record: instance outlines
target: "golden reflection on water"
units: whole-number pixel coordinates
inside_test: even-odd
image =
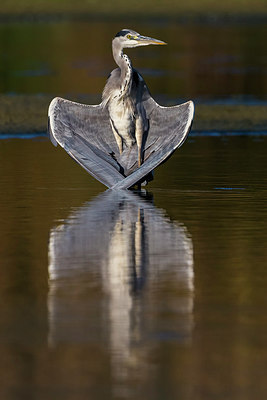
[[[265,399],[267,390],[265,369],[267,361],[266,341],[267,333],[266,216],[266,136],[240,136],[236,137],[193,137],[165,164],[156,170],[156,177],[148,188],[154,192],[154,203],[128,192],[130,198],[109,198],[109,191],[91,201],[104,188],[61,151],[54,149],[47,140],[0,140],[0,190],[0,254],[1,274],[0,297],[0,348],[1,354],[0,375],[0,398],[6,400],[29,399],[48,400],[127,399],[202,400],[227,399],[236,400]],[[130,247],[134,256],[125,257],[125,268],[114,261]],[[50,278],[47,286],[48,246],[50,236]],[[120,309],[114,305],[124,301],[126,305]],[[120,250],[115,252],[114,245],[119,242]],[[194,266],[191,261],[192,240]]]
[[[193,252],[192,241],[184,225],[170,220],[161,209],[156,208],[151,201],[136,194],[126,191],[121,193],[108,191],[78,209],[62,223],[51,230],[49,244],[49,279],[48,312],[49,325],[48,344],[53,347],[63,343],[71,344],[93,341],[108,341],[109,347],[112,378],[115,383],[114,391],[127,390],[120,386],[130,377],[140,378],[140,372],[148,361],[148,353],[152,351],[156,341],[176,339],[183,344],[191,339],[193,325],[193,305],[194,285]]]

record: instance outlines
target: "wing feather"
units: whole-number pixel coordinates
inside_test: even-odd
[[[149,125],[148,135],[144,144],[144,163],[138,169],[137,160],[137,146],[127,149],[120,155],[109,121],[108,111],[102,104],[91,106],[77,103],[56,97],[51,103],[49,109],[49,129],[51,140],[56,146],[57,142],[84,168],[93,176],[109,188],[116,189],[127,189],[141,180],[155,168],[163,162],[179,147],[183,144],[190,130],[194,113],[194,106],[192,101],[172,107],[163,107],[156,103],[145,85],[142,100]]]
[[[118,150],[110,125],[107,113],[101,105],[89,106],[59,98],[55,98],[51,103],[49,109],[49,129],[51,140],[54,144],[59,143],[66,151],[71,156],[84,168],[93,176],[110,188],[125,177],[120,173],[121,168],[113,156]]]
[[[132,186],[146,176],[150,172],[170,157],[175,150],[183,144],[190,130],[192,124],[194,112],[194,105],[192,101],[187,102],[183,104],[171,107],[163,107],[157,104],[150,95],[144,102],[144,104],[149,122],[149,133],[145,144],[144,157],[144,162],[141,167],[137,169],[123,180],[117,183],[112,189],[126,189]]]

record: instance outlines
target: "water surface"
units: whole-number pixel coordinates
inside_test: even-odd
[[[265,39],[267,34],[267,26],[263,23],[225,23],[218,22],[191,24],[165,20],[137,20],[129,17],[129,19],[114,22],[108,21],[45,22],[41,23],[12,23],[0,25],[0,92],[8,94],[17,93],[58,95],[71,97],[86,95],[92,96],[92,101],[99,101],[107,76],[115,66],[111,52],[111,40],[117,32],[123,28],[131,28],[144,34],[159,38],[167,42],[168,46],[152,46],[126,50],[133,61],[133,65],[142,73],[153,95],[164,104],[170,102],[174,103],[182,99],[191,99],[200,101],[253,102],[266,101],[267,77],[267,63]]]
[[[58,399],[129,399],[140,398],[171,399],[227,399],[264,398],[267,390],[265,375],[267,322],[265,317],[267,280],[266,273],[266,135],[253,137],[245,135],[225,137],[191,137],[167,163],[158,168],[147,193],[114,193],[106,190],[69,158],[63,150],[54,148],[46,138],[0,140],[0,219],[1,301],[0,338],[1,356],[0,369],[1,383],[0,390],[1,398],[11,400],[19,398]]]
[[[242,131],[220,135],[214,133],[208,136],[193,133],[180,150],[155,172],[155,179],[141,195],[132,192],[116,193],[108,191],[71,160],[62,149],[55,149],[46,137],[26,136],[0,140],[0,301],[0,397],[7,400],[24,399],[57,399],[72,400],[99,399],[231,399],[265,399],[267,391],[265,368],[267,360],[266,277],[266,216],[266,132],[246,134]],[[98,103],[106,78],[115,65],[111,55],[111,39],[121,28],[128,27],[168,42],[168,46],[128,50],[135,67],[142,72],[154,97],[162,104],[176,103],[185,99],[212,104],[266,104],[266,24],[216,23],[183,24],[174,21],[138,20],[123,21],[15,23],[0,24],[0,92],[6,97],[18,94],[88,98]],[[25,120],[29,119],[31,111],[26,109]]]

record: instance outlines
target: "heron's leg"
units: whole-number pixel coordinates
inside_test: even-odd
[[[143,156],[142,152],[143,152],[142,146],[143,138],[143,123],[142,118],[139,114],[136,118],[136,128],[135,132],[136,140],[138,151],[138,166],[139,168],[142,164],[143,159],[142,161]]]
[[[113,133],[117,143],[119,150],[120,154],[122,153],[123,149],[123,141],[121,137],[117,132],[116,127],[115,129],[114,123],[112,119],[110,119],[110,121]]]

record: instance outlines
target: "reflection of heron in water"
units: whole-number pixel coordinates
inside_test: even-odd
[[[140,73],[132,67],[131,61],[127,55],[123,53],[123,48],[151,45],[161,45],[166,43],[160,40],[141,35],[133,30],[124,29],[115,36],[112,42],[113,57],[119,68],[112,71],[103,91],[101,104],[93,106],[84,105],[56,97],[51,103],[49,109],[49,124],[51,140],[55,145],[59,144],[82,166],[91,174],[110,188],[126,189],[138,183],[152,179],[152,170],[169,157],[184,141],[190,129],[193,117],[194,107],[192,101],[173,107],[163,107],[157,104],[151,96],[144,80]]]
[[[194,281],[192,240],[183,224],[170,221],[163,211],[154,207],[151,201],[127,191],[107,191],[76,211],[62,224],[51,230],[49,244],[49,295],[48,299],[49,319],[49,342],[53,345],[62,343],[93,342],[110,350],[114,382],[124,382],[127,377],[138,375],[148,362],[147,353],[161,340],[176,340],[183,343],[190,339],[193,323],[193,303]]]

